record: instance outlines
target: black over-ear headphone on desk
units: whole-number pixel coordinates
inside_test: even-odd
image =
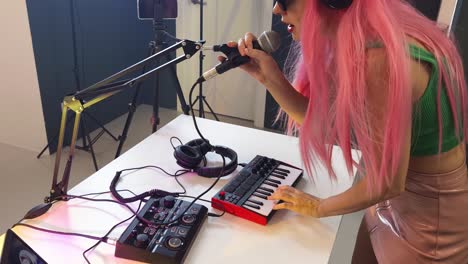
[[[232,149],[222,146],[213,146],[203,139],[195,139],[184,145],[177,146],[174,150],[174,156],[177,162],[181,167],[192,170],[201,176],[212,178],[220,177],[221,170],[223,172],[221,176],[225,176],[230,174],[237,168],[238,162],[237,153]],[[225,165],[224,170],[222,166],[218,167],[212,167],[200,166],[201,163],[208,152],[214,152],[226,158],[230,158],[230,162]]]

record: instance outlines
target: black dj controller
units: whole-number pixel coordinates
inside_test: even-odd
[[[139,213],[140,216],[152,223],[152,225],[142,222],[136,217],[121,236],[116,244],[115,255],[117,257],[135,260],[150,263],[173,264],[183,263],[186,256],[197,235],[200,228],[206,218],[208,209],[204,206],[195,203],[190,206],[190,202],[178,199],[171,196],[167,196],[160,199],[150,199]]]

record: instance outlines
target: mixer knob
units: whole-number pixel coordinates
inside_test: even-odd
[[[166,208],[173,208],[175,204],[175,198],[172,196],[165,196],[162,200],[162,205]]]
[[[170,249],[174,250],[178,249],[183,246],[183,240],[181,238],[177,237],[173,237],[169,239],[168,239],[166,243],[169,248]]]
[[[189,225],[195,222],[196,218],[195,216],[190,214],[187,214],[182,217],[182,222],[186,224],[190,224]]]
[[[134,242],[134,245],[139,248],[146,248],[148,246],[149,238],[147,234],[138,234]]]

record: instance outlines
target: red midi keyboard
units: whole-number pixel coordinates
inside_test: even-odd
[[[296,167],[274,159],[258,155],[250,162],[223,187],[212,199],[212,207],[263,225],[266,225],[269,220],[275,212],[272,208],[278,202],[267,199],[280,185],[295,186],[302,177],[303,173],[302,169]]]

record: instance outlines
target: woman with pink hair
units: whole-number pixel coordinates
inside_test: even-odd
[[[294,60],[292,82],[288,81],[271,56],[251,46],[255,36],[248,32],[238,43],[230,42],[231,47],[237,45],[241,54],[251,57],[251,62],[241,67],[265,86],[279,104],[286,115],[288,132],[299,134],[301,155],[307,171],[312,177],[316,160],[325,165],[333,179],[337,179],[333,172],[331,161],[332,143],[343,149],[345,163],[351,175],[355,166],[363,178],[348,190],[338,195],[322,199],[290,187],[280,187],[268,199],[283,200],[275,209],[286,209],[314,217],[340,215],[367,209],[358,236],[352,263],[468,263],[468,180],[465,153],[465,141],[467,137],[467,94],[461,59],[455,45],[436,25],[402,0],[276,0],[273,13],[281,16],[297,45]],[[351,149],[361,150],[361,163],[352,162]]]

